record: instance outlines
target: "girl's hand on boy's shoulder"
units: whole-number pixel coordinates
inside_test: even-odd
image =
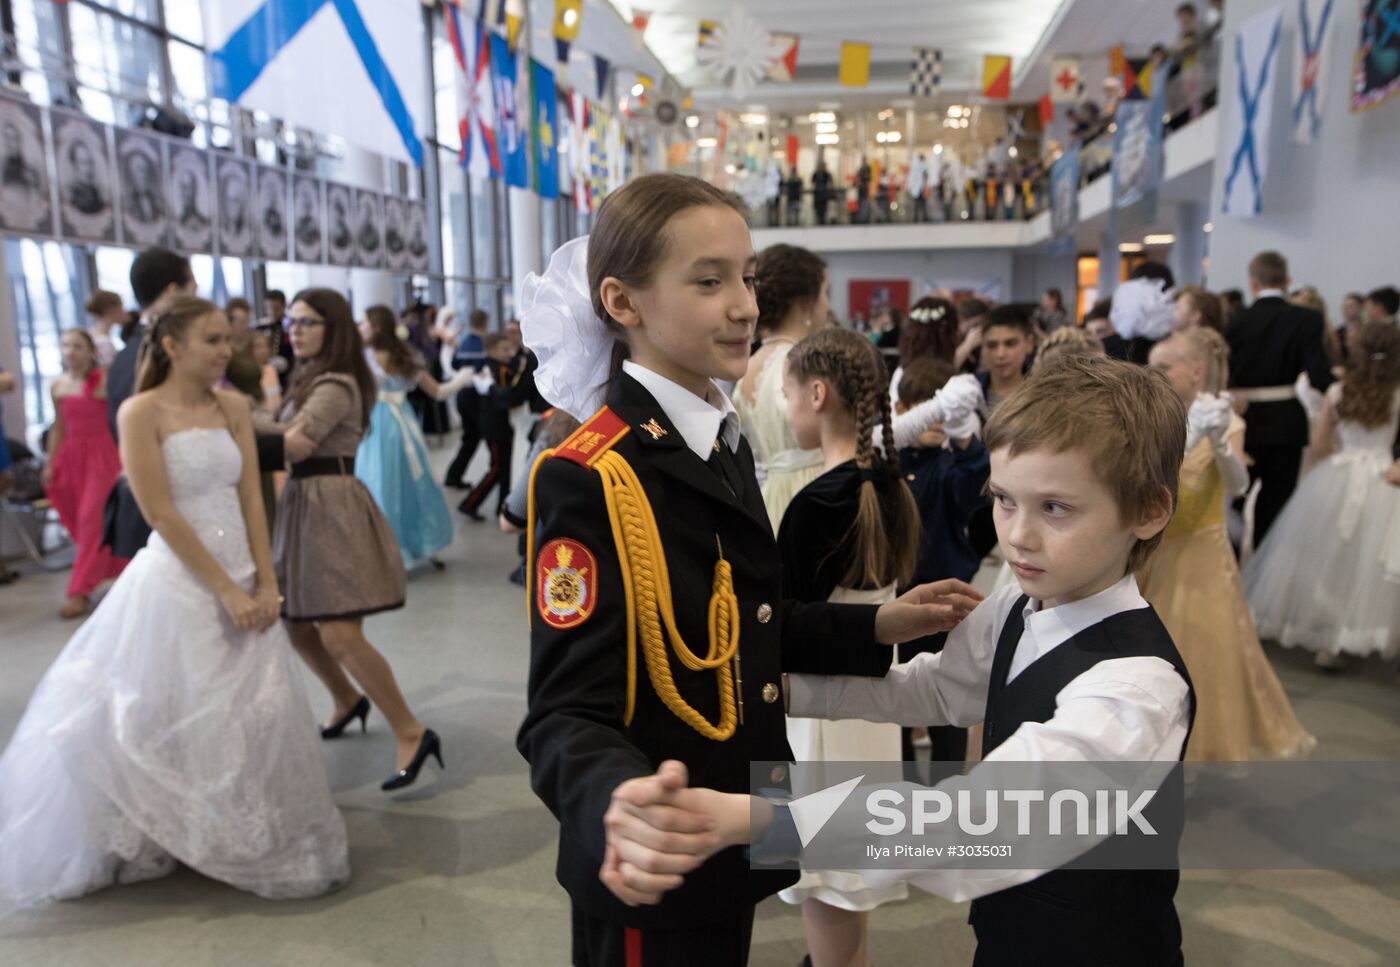
[[[949,631],[976,608],[984,596],[966,582],[956,579],[948,579],[916,586],[894,600],[879,607],[876,614],[875,637],[879,643],[896,644],[939,632]]]

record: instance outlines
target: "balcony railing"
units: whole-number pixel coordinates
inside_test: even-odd
[[[902,179],[871,186],[865,195],[853,184],[835,187],[822,205],[811,187],[804,183],[800,200],[790,200],[785,185],[779,198],[747,212],[751,227],[813,227],[821,225],[863,225],[958,222],[1023,221],[1034,218],[1049,206],[1048,166],[1038,161],[1028,166],[1014,166],[1009,176],[1004,171],[954,184],[946,178],[926,191],[923,200],[909,196]],[[1218,84],[1219,32],[1202,38],[1195,46],[1168,60],[1163,68],[1167,77],[1164,126],[1169,135],[1216,105]],[[1080,149],[1080,187],[1087,186],[1110,172],[1115,129],[1112,114],[1106,114],[1079,134],[1073,143]],[[824,218],[818,218],[819,206],[824,210]]]

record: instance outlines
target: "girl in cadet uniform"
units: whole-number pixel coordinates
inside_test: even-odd
[[[523,302],[524,339],[540,360],[536,384],[549,402],[582,420],[579,430],[537,462],[531,486],[527,583],[531,637],[528,711],[516,743],[531,765],[532,786],[561,822],[557,876],[572,899],[573,964],[583,967],[745,965],[756,903],[797,879],[790,871],[751,871],[742,849],[718,850],[721,830],[692,830],[708,848],[651,878],[627,867],[627,857],[605,847],[604,814],[624,808],[616,792],[634,784],[677,784],[687,768],[693,785],[747,793],[752,760],[789,760],[780,687],[783,670],[833,670],[846,650],[947,630],[976,605],[977,593],[957,580],[926,585],[884,605],[783,602],[779,554],[732,403],[715,383],[744,375],[756,320],[753,250],[746,221],[728,196],[699,179],[661,173],[635,179],[605,200],[591,238],[571,241],[556,252],[544,277],[527,279]]]

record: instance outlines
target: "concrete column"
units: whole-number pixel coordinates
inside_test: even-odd
[[[520,305],[523,282],[530,273],[543,272],[542,244],[540,222],[541,216],[539,196],[528,189],[508,188],[510,218],[512,285],[516,305]]]
[[[21,360],[18,342],[18,322],[13,298],[0,299],[0,368],[19,379],[21,371]],[[0,399],[0,408],[3,412],[3,422],[0,426],[0,432],[13,439],[24,439],[25,422],[24,401],[22,391],[18,390]],[[11,280],[4,254],[7,249],[17,251],[19,242],[0,243],[0,291],[12,292]]]
[[[1106,228],[1101,236],[1099,248],[1098,299],[1108,298],[1116,289],[1121,268],[1121,255],[1118,248],[1119,238],[1116,232],[1111,232]]]
[[[1175,241],[1169,254],[1168,263],[1178,285],[1200,284],[1204,278],[1203,262],[1208,250],[1208,236],[1203,229],[1208,215],[1206,205],[1198,201],[1183,201],[1176,204],[1174,233]]]

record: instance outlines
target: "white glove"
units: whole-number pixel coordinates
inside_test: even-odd
[[[944,411],[944,429],[947,436],[954,440],[965,440],[975,435],[980,427],[976,411],[983,399],[980,384],[974,375],[960,375],[952,378],[935,397],[941,399]]]
[[[1212,442],[1212,446],[1217,449],[1222,446],[1230,425],[1232,413],[1231,400],[1228,394],[1216,395],[1202,392],[1196,398],[1187,412],[1187,452],[1193,449],[1200,440],[1208,437]]]
[[[473,383],[476,377],[475,373],[468,369],[463,369],[456,372],[449,381],[439,384],[434,398],[439,401],[445,401],[454,397],[457,393]]]
[[[488,395],[495,385],[495,381],[488,369],[483,368],[475,373],[472,380],[472,385],[479,394],[484,395]]]
[[[952,377],[931,399],[917,405],[904,414],[893,419],[892,432],[896,449],[910,446],[925,432],[936,424],[952,422],[960,429],[964,429],[968,412],[974,413],[982,401],[981,387],[976,377],[968,373]],[[885,427],[878,427],[874,443],[877,448],[883,446]]]

